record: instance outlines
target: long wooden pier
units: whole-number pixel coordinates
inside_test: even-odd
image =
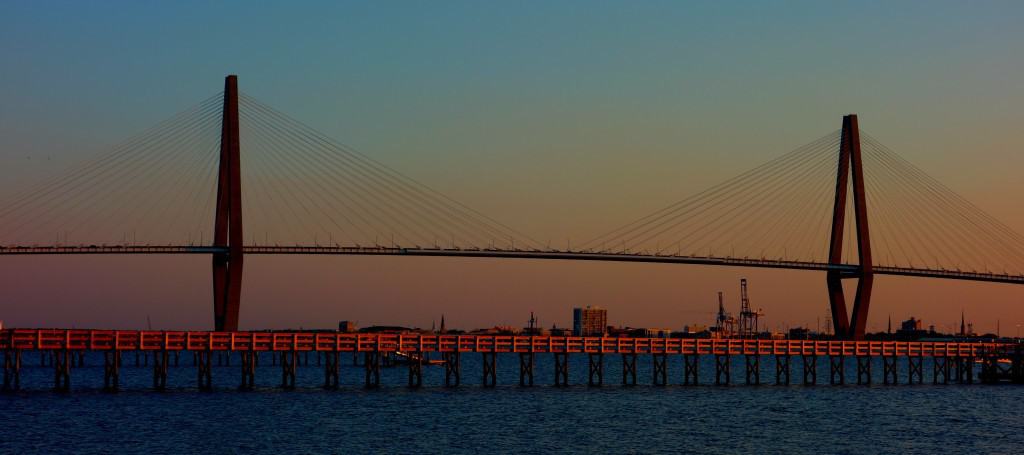
[[[533,386],[535,355],[554,355],[554,384],[569,385],[568,355],[577,354],[588,355],[588,385],[597,386],[604,384],[604,355],[622,355],[622,384],[637,384],[637,356],[651,356],[653,385],[669,384],[667,356],[683,356],[683,385],[699,384],[700,356],[715,357],[715,384],[729,385],[734,357],[743,358],[745,384],[761,384],[761,357],[774,358],[776,384],[790,384],[790,358],[800,356],[804,385],[817,384],[818,357],[828,358],[830,384],[846,384],[845,361],[856,361],[857,384],[870,384],[872,359],[882,359],[883,383],[898,383],[897,358],[907,361],[907,383],[924,382],[923,358],[931,358],[933,383],[974,383],[973,364],[980,362],[984,383],[1006,379],[1024,383],[1024,363],[1020,344],[964,342],[834,341],[792,340],[570,337],[490,335],[361,334],[330,332],[244,332],[11,329],[0,331],[0,348],[4,353],[4,390],[19,389],[22,354],[28,350],[47,353],[54,368],[54,388],[69,391],[72,366],[86,352],[104,353],[104,383],[106,389],[117,390],[123,352],[140,353],[153,360],[155,389],[165,389],[170,358],[184,352],[192,353],[200,390],[212,388],[212,356],[236,352],[241,358],[241,389],[252,389],[260,353],[273,353],[273,363],[281,363],[283,388],[293,388],[301,353],[315,353],[325,368],[325,388],[337,388],[339,381],[339,353],[363,354],[366,387],[380,386],[381,358],[400,352],[408,361],[410,387],[421,387],[424,354],[441,353],[445,370],[445,386],[458,386],[461,382],[461,355],[475,353],[482,356],[482,384],[487,387],[497,384],[496,356],[502,353],[519,354],[519,384]]]

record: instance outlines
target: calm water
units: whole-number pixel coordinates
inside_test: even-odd
[[[102,393],[102,359],[90,356],[85,367],[72,370],[73,393],[51,393],[52,369],[38,367],[38,357],[29,355],[22,374],[24,391],[0,396],[0,453],[366,453],[543,453],[868,453],[1020,453],[1024,446],[1024,387],[971,385],[828,386],[828,359],[820,359],[819,386],[744,386],[742,358],[733,359],[733,387],[650,386],[650,358],[640,356],[637,387],[620,387],[621,371],[618,356],[607,356],[604,388],[586,387],[586,357],[576,355],[570,365],[571,387],[554,388],[551,356],[538,356],[535,388],[519,388],[517,357],[498,356],[498,388],[482,389],[478,356],[463,356],[463,387],[444,389],[442,367],[424,367],[425,388],[414,391],[404,387],[408,372],[404,367],[384,368],[381,390],[362,390],[362,368],[343,366],[341,391],[319,390],[324,375],[314,362],[300,368],[297,391],[279,391],[280,370],[263,357],[257,375],[258,391],[238,393],[239,361],[214,369],[215,392],[197,392],[190,356],[171,369],[168,392],[150,392],[152,370],[134,366],[133,357],[126,356],[121,378],[123,390],[114,394]],[[681,359],[670,359],[670,382],[678,384],[682,378]],[[713,381],[714,367],[709,357],[701,367],[701,382]],[[774,360],[764,359],[762,382],[774,381]],[[792,360],[794,382],[802,379],[799,357]],[[875,382],[881,381],[881,363],[874,366]],[[847,362],[847,381],[855,375],[852,362]],[[931,381],[931,365],[925,361],[925,381]],[[900,365],[901,382],[905,382],[906,365]]]

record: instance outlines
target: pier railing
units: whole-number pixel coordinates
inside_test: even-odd
[[[9,329],[0,332],[0,350],[169,351],[230,351],[401,352],[422,352],[555,353],[759,355],[875,356],[977,357],[983,353],[992,353],[1004,348],[1006,344],[987,342],[949,342],[770,340],[592,337],[481,335],[362,334],[323,332],[238,332]]]

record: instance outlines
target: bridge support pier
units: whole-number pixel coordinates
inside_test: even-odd
[[[923,358],[919,356],[911,356],[907,355],[908,367],[908,384],[913,384],[916,376],[917,384],[923,384]]]
[[[408,388],[418,388],[422,387],[422,372],[423,352],[413,352],[410,356],[408,364]]]
[[[603,353],[590,353],[588,356],[588,385],[592,387],[598,387],[603,386]]]
[[[257,353],[251,350],[241,352],[240,356],[241,378],[239,388],[240,391],[252,391],[255,387],[255,374]]]
[[[168,373],[168,365],[169,355],[167,351],[163,349],[153,352],[153,390],[162,391],[166,390]]]
[[[856,357],[857,361],[857,385],[870,385],[872,381],[871,369],[872,357],[863,355]]]
[[[381,353],[378,351],[366,351],[364,357],[364,369],[365,375],[364,386],[367,388],[374,388],[379,387],[380,383]]]
[[[20,374],[22,359],[22,354],[20,349],[9,349],[4,351],[4,366],[3,389],[5,391],[20,390]]]
[[[817,355],[802,355],[803,373],[803,384],[806,386],[812,386],[817,384]]]
[[[444,361],[445,373],[445,387],[456,387],[460,385],[461,379],[461,368],[460,364],[461,358],[459,352],[445,352],[441,355]]]
[[[637,357],[635,353],[631,353],[627,354],[622,354],[622,386],[635,386],[637,383]]]
[[[656,386],[666,386],[668,381],[667,366],[667,354],[663,353],[656,354],[652,354],[652,384]]]
[[[323,353],[324,378],[324,383],[323,388],[329,390],[337,390],[340,386],[340,353],[337,351],[328,351]]]
[[[524,352],[519,354],[519,384],[523,387],[532,387],[534,384],[534,377],[535,355],[533,352]]]
[[[70,391],[71,352],[66,349],[53,352],[54,366],[54,391],[65,392]]]
[[[482,352],[482,385],[485,387],[496,387],[496,352]]]
[[[897,363],[898,359],[896,355],[890,356],[882,356],[883,366],[883,383],[896,385],[898,382]]]
[[[830,371],[830,384],[835,385],[845,385],[845,356],[841,355],[829,355]]]
[[[684,362],[684,378],[683,385],[689,386],[690,385],[699,385],[699,375],[698,377],[700,356],[697,352],[692,354],[685,354],[683,358]]]
[[[568,386],[568,353],[563,352],[561,353],[553,353],[554,359],[554,385],[560,387]]]
[[[745,383],[748,385],[760,385],[760,355],[756,354],[749,354],[745,356]]]
[[[197,386],[199,390],[208,391],[212,390],[212,352],[208,350],[201,350],[194,353],[197,366]]]
[[[776,385],[790,385],[791,379],[791,369],[790,362],[791,356],[787,355],[775,355],[775,361]]]
[[[716,374],[715,385],[731,385],[731,375],[730,371],[731,361],[731,356],[727,354],[715,354]]]

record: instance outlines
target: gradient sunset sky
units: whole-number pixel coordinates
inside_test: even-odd
[[[102,2],[0,1],[0,199],[88,158],[219,91],[227,74],[239,74],[242,90],[378,160],[538,239],[559,244],[587,240],[717,183],[839,128],[843,114],[858,113],[862,129],[1017,231],[1024,232],[1021,203],[1024,133],[1020,108],[1024,103],[1024,5],[1019,2],[601,2]],[[570,324],[572,307],[589,304],[607,307],[611,324],[679,329],[685,324],[711,324],[719,289],[735,313],[740,276],[750,279],[752,304],[765,310],[770,328],[816,324],[828,315],[823,273],[684,266],[424,258],[248,257],[241,322],[243,328],[328,328],[342,320],[427,327],[444,312],[449,326],[471,328],[501,324],[524,325],[533,310],[544,326]],[[156,329],[209,328],[212,324],[209,257],[12,257],[0,259],[0,319],[8,326],[144,328],[148,316]],[[953,330],[963,309],[978,330],[1013,334],[1024,321],[1024,286],[878,277],[868,330],[882,330],[890,313],[895,322],[913,315],[942,330]]]

